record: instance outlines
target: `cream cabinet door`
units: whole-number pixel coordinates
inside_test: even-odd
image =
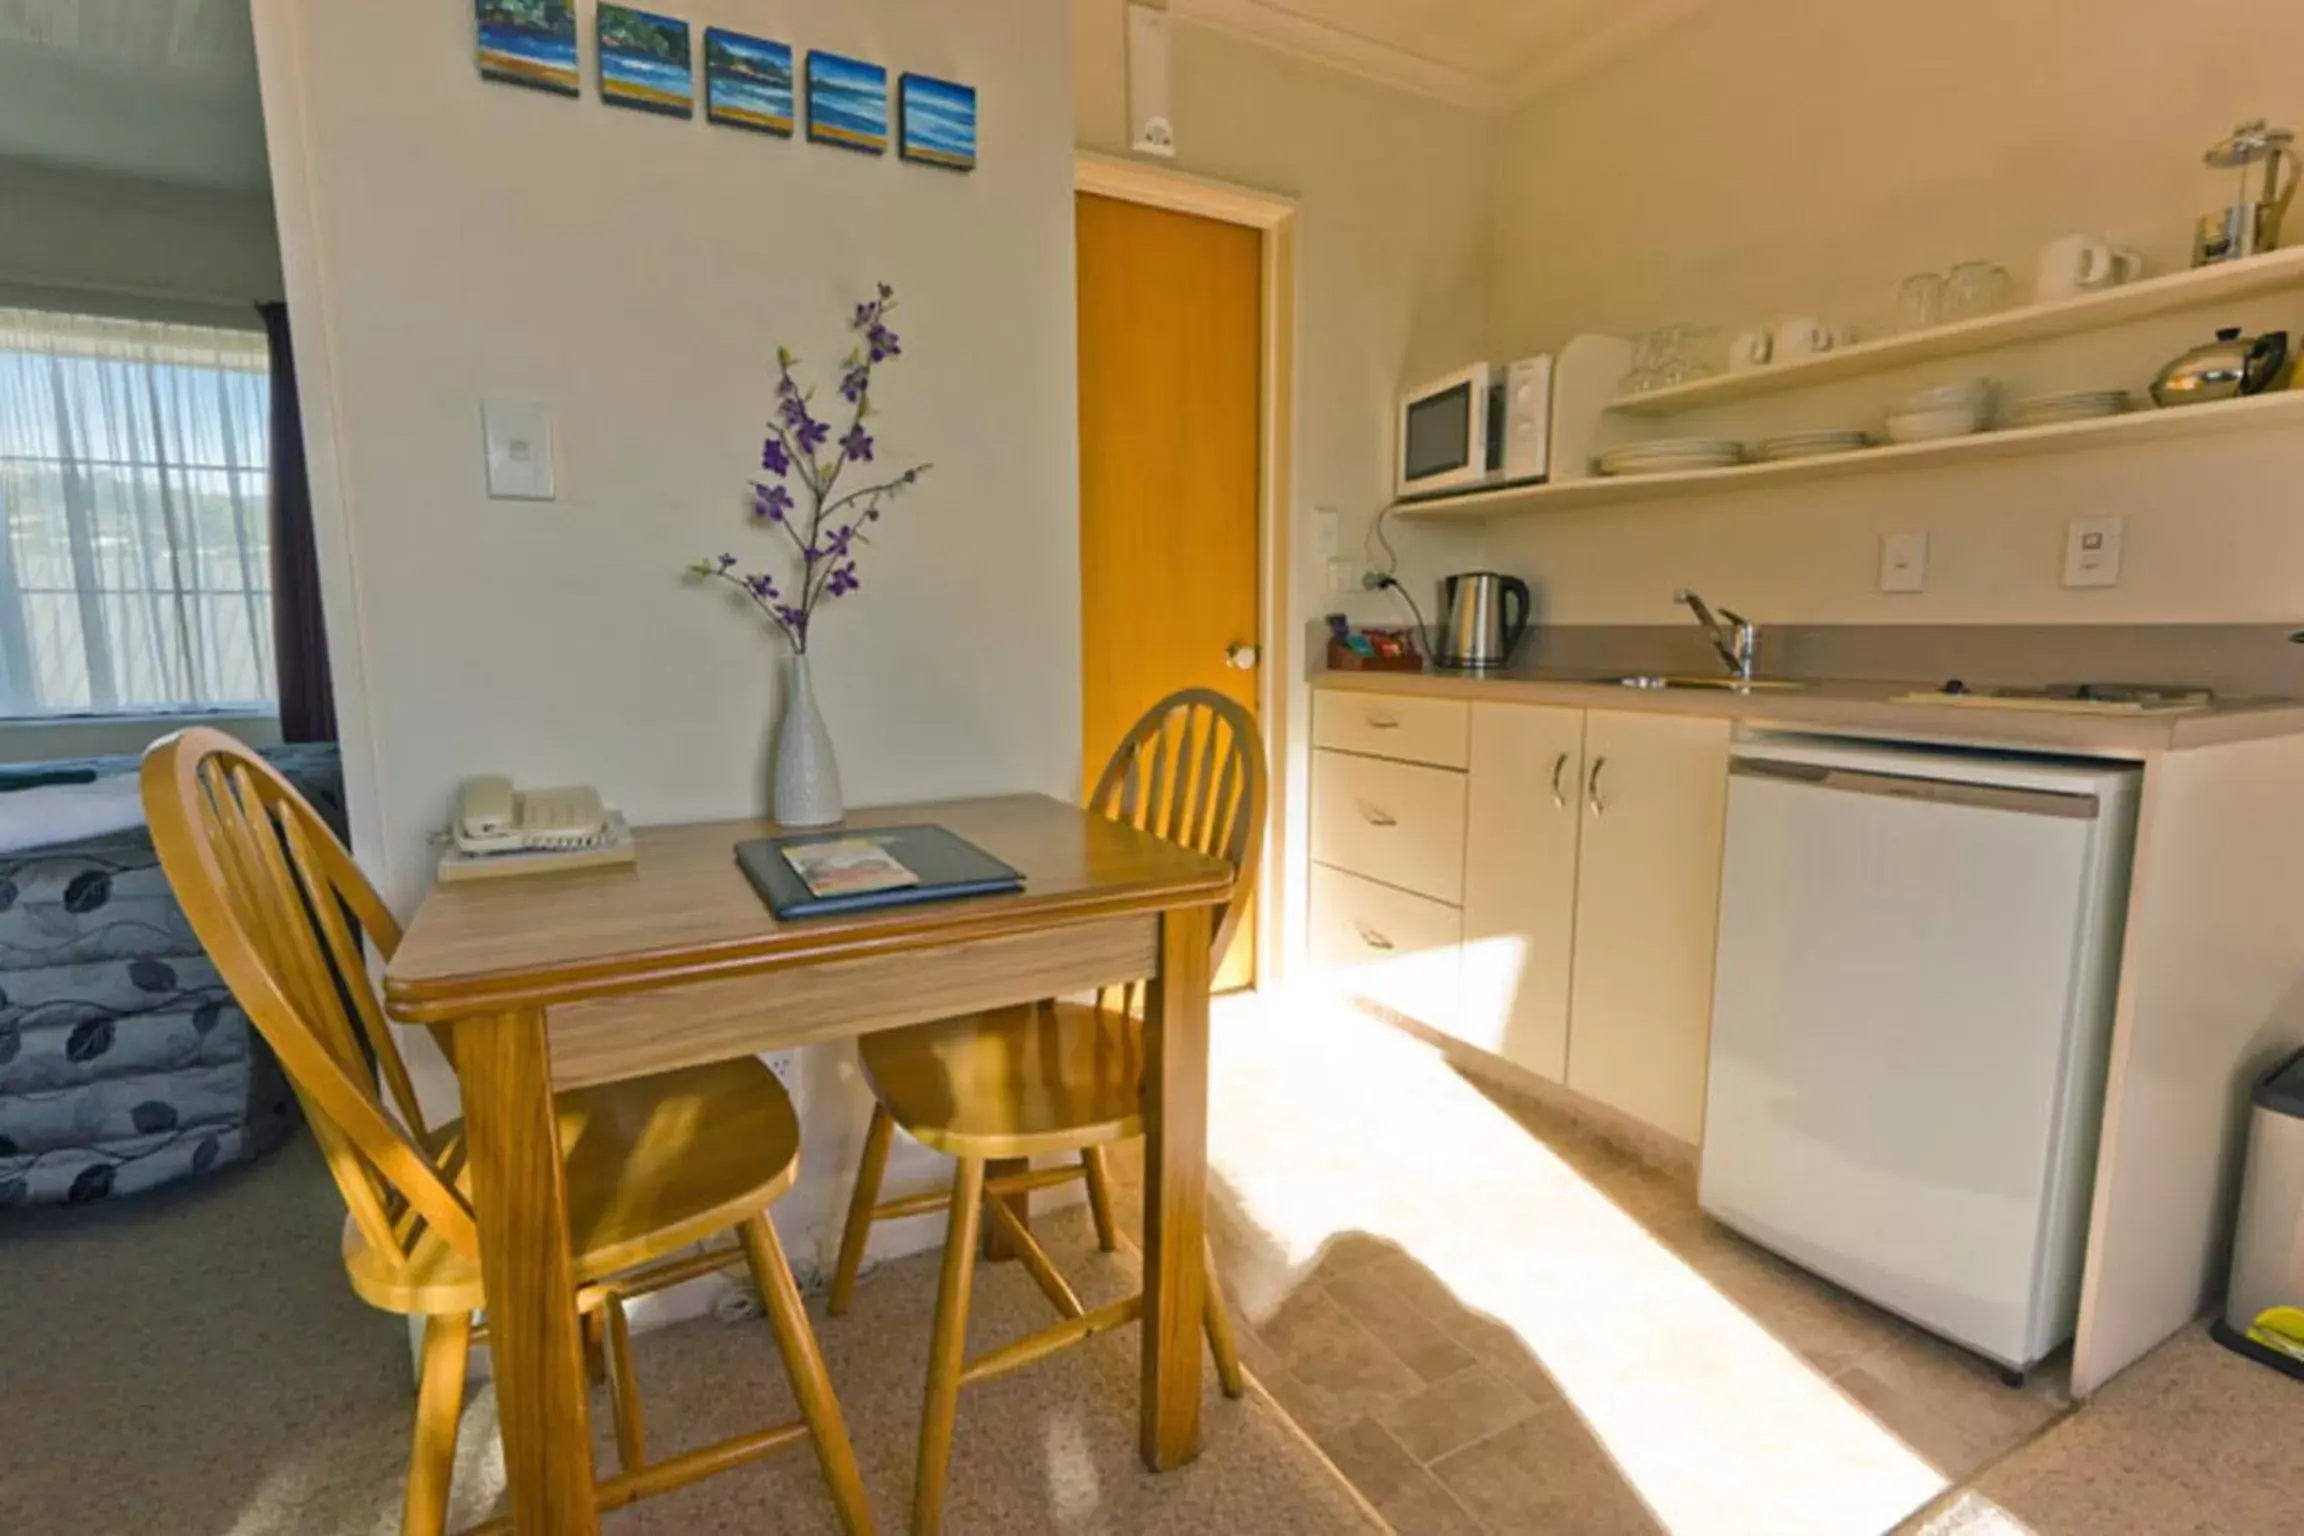
[[[1570,1087],[1691,1144],[1701,1140],[1731,727],[1725,721],[1591,710],[1587,715],[1567,1078]]]
[[[1584,711],[1527,705],[1477,703],[1472,708],[1464,879],[1464,931],[1459,1036],[1553,1082],[1565,1081],[1569,1052],[1571,952],[1574,934],[1585,727]]]

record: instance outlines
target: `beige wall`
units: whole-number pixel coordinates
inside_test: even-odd
[[[1516,113],[1501,126],[1492,260],[1496,355],[1547,348],[1579,330],[1633,332],[1684,319],[1735,327],[1777,314],[1815,313],[1881,328],[1902,276],[1981,255],[2007,264],[2028,287],[2034,251],[2060,233],[2094,230],[2145,249],[2157,271],[2186,264],[2191,220],[2211,206],[2219,186],[2198,157],[2243,115],[2304,120],[2304,9],[2270,0],[2193,8],[2151,0],[2024,6],[1957,0],[1899,13],[1827,0],[1753,0],[1712,6],[1634,53]],[[1672,587],[1692,583],[1766,621],[2286,620],[2304,607],[2304,541],[2290,512],[2304,477],[2304,440],[2213,439],[2160,449],[1907,475],[1496,524],[1489,551],[1498,564],[1542,579],[1554,618],[1588,622],[1669,620]],[[2073,351],[1983,362],[2023,388],[2145,383],[2158,360],[2207,335],[2224,316],[2209,312],[2105,342],[2083,368]],[[2102,512],[2129,516],[2129,576],[2116,592],[2066,592],[2056,560],[2067,517]],[[1724,433],[1873,422],[1887,396],[1858,390],[1716,421]],[[1876,594],[1877,535],[1901,528],[1931,533],[1931,591],[1915,598]],[[2233,312],[2234,321],[2304,327],[2304,298]]]
[[[1486,233],[1490,120],[1180,21],[1172,30],[1177,169],[1297,199],[1296,451],[1290,569],[1281,574],[1288,609],[1281,633],[1292,638],[1321,613],[1343,611],[1362,621],[1406,622],[1406,611],[1389,594],[1330,595],[1312,533],[1315,508],[1336,509],[1343,555],[1360,559],[1370,521],[1389,499],[1390,414],[1401,380],[1457,367],[1483,353],[1488,326]],[[1127,151],[1124,8],[1120,0],[1073,0],[1075,127],[1082,147],[1115,154]],[[1403,576],[1431,616],[1438,574],[1474,563],[1480,548],[1476,533],[1402,540]],[[1295,752],[1287,765],[1290,846],[1301,847],[1308,698],[1299,673],[1280,680]],[[1301,890],[1285,903],[1291,926],[1302,923]],[[1300,860],[1282,861],[1300,881]]]
[[[0,304],[19,303],[254,327],[253,303],[281,297],[281,273],[270,199],[262,193],[188,186],[0,157]]]
[[[876,390],[883,462],[934,461],[931,475],[887,516],[863,562],[864,589],[823,617],[814,672],[852,803],[1078,787],[1080,757],[1069,86],[1060,0],[1004,0],[998,15],[937,0],[887,0],[813,9],[803,34],[786,5],[720,0],[712,21],[974,83],[982,94],[982,166],[968,175],[605,106],[590,81],[592,5],[579,5],[587,70],[584,99],[569,100],[478,79],[469,1],[258,0],[259,51],[307,416],[357,854],[404,912],[429,881],[428,833],[445,823],[458,777],[487,769],[533,784],[591,781],[638,822],[692,820],[762,811],[778,649],[736,604],[686,586],[683,566],[720,550],[766,558],[777,546],[745,513],[782,341],[820,372],[845,349],[847,311],[880,278],[898,286],[905,353]],[[484,493],[479,404],[488,395],[545,402],[556,421],[557,501],[491,502]],[[860,1130],[853,1083],[811,1059],[806,1197],[779,1209],[814,1246]]]

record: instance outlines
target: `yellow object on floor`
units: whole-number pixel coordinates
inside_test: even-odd
[[[2297,1360],[2304,1361],[2304,1307],[2276,1306],[2258,1314],[2246,1335],[2252,1341]]]

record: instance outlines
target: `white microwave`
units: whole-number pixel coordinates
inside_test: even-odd
[[[1396,495],[1405,500],[1484,485],[1541,481],[1549,475],[1554,359],[1546,354],[1506,364],[1476,364],[1401,393],[1397,416]]]

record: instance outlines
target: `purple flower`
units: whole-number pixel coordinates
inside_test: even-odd
[[[804,634],[807,627],[808,614],[801,608],[788,604],[780,604],[775,609],[775,616],[783,622],[797,634]]]
[[[835,557],[847,556],[855,531],[853,525],[848,525],[835,529],[828,537],[826,549]]]
[[[870,370],[868,365],[859,364],[850,368],[843,376],[840,386],[840,394],[851,403],[859,403],[870,386]]]
[[[870,324],[877,318],[878,306],[871,302],[863,302],[856,306],[852,327],[858,329],[862,329]]]
[[[867,462],[873,459],[873,440],[859,422],[851,428],[841,441],[842,452],[850,461]]]
[[[754,514],[770,522],[782,522],[793,509],[794,499],[789,489],[781,484],[771,486],[754,484]]]
[[[725,572],[737,563],[736,557],[731,554],[724,553],[718,557],[719,570]]]
[[[861,584],[857,576],[854,561],[835,567],[827,583],[826,592],[829,597],[838,597],[858,589]]]
[[[784,389],[779,408],[780,415],[787,427],[797,430],[804,429],[812,420],[805,400],[794,387]],[[787,387],[790,381],[785,380]]]
[[[894,297],[894,288],[884,281],[877,284],[877,291],[879,299],[884,303]]]
[[[771,600],[779,596],[778,590],[771,577],[764,574],[745,578],[745,585],[755,597],[764,600]]]
[[[781,436],[771,435],[764,439],[761,464],[763,469],[779,477],[786,475],[791,467],[790,457]]]
[[[883,325],[876,322],[867,330],[866,340],[868,344],[870,361],[876,363],[902,355],[898,335]]]
[[[795,425],[794,437],[800,450],[811,455],[829,439],[830,430],[827,425],[807,416],[803,409],[801,421]]]

